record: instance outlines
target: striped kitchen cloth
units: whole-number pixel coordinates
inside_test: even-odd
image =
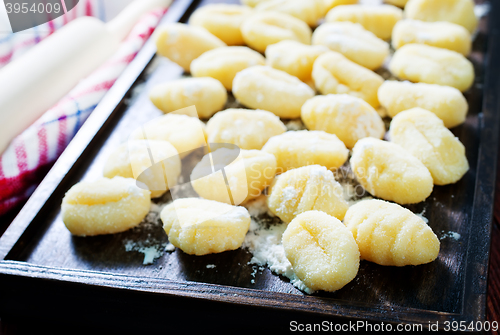
[[[83,80],[63,98],[32,125],[12,141],[7,149],[0,155],[0,216],[28,198],[84,122],[126,67],[130,63],[152,33],[166,11],[159,9],[144,15],[134,27],[131,32],[111,58],[89,76]],[[65,19],[61,17],[53,21],[54,30],[75,18],[80,14],[99,16],[100,12],[95,0],[80,1],[79,6],[84,9],[77,12]],[[21,44],[16,44],[16,40],[12,38],[11,53],[5,48],[0,51],[0,67],[4,59],[13,60],[28,47],[37,43],[24,36]],[[41,36],[35,33],[31,38],[41,40]]]

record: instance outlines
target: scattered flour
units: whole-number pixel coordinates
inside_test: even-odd
[[[446,231],[441,231],[442,235],[441,234],[440,240],[442,240],[446,238],[450,238],[458,241],[461,237],[461,235],[459,233],[451,231],[445,232]]]
[[[143,265],[152,264],[154,260],[162,256],[165,249],[165,244],[153,244],[148,240],[142,242],[138,242],[131,240],[125,240],[124,243],[126,252],[135,251],[145,254],[144,255]]]
[[[207,263],[206,268],[211,269],[216,267],[216,265],[214,264],[208,264]]]

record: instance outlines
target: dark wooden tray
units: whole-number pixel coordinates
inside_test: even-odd
[[[441,328],[449,321],[485,321],[487,277],[498,144],[499,118],[499,35],[500,21],[482,20],[471,57],[476,69],[476,84],[466,94],[470,107],[466,123],[452,130],[465,145],[471,170],[457,184],[436,187],[427,201],[410,207],[415,212],[424,212],[431,226],[441,240],[441,250],[437,261],[426,265],[400,268],[380,266],[363,261],[356,279],[338,292],[306,295],[297,289],[285,278],[247,264],[251,257],[247,251],[241,250],[200,257],[186,255],[179,250],[165,254],[149,265],[143,265],[143,255],[138,252],[125,252],[126,241],[166,243],[168,239],[159,224],[144,223],[130,231],[115,235],[83,238],[71,236],[60,219],[60,204],[65,192],[80,180],[93,180],[101,176],[103,165],[108,155],[136,126],[161,115],[148,101],[146,91],[151,85],[181,76],[182,70],[168,61],[155,56],[155,45],[149,41],[90,117],[14,221],[0,239],[0,317],[24,320],[28,317],[60,324],[100,327],[124,331],[192,329],[265,329],[288,330],[292,321],[308,323],[327,321],[342,323],[357,321],[418,324],[440,323]],[[212,1],[176,0],[162,22],[185,21],[196,7]],[[500,16],[500,3],[492,2],[489,17]],[[459,240],[447,237],[450,231],[460,234]]]

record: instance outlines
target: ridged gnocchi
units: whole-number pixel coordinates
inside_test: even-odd
[[[169,238],[169,242],[187,254],[198,255],[204,255],[238,249],[242,244],[250,225],[250,216],[246,208],[238,206],[233,206],[215,201],[196,198],[185,198],[178,199],[166,206],[161,212],[160,216],[163,223],[163,227]]]
[[[272,137],[264,146],[261,150],[271,153],[276,157],[277,161],[278,172],[283,172],[288,170],[310,165],[320,165],[330,169],[334,169],[338,168],[344,164],[348,157],[348,151],[344,143],[338,139],[336,135],[327,133],[323,131],[312,131],[303,130],[299,131],[288,131],[280,135]]]
[[[202,78],[183,78],[159,84],[153,87],[149,93],[149,98],[156,107],[165,113],[169,113],[192,105],[196,106],[199,118],[208,118],[216,112],[221,110],[227,102],[227,92],[223,85],[218,80],[208,77]]]
[[[432,84],[403,82],[397,81],[386,81],[380,87],[378,91],[378,98],[382,106],[386,109],[389,116],[394,117],[401,112],[416,107],[420,107],[430,111],[437,115],[444,123],[446,127],[451,128],[463,123],[466,117],[468,109],[468,104],[466,99],[458,89],[451,87]]]
[[[203,27],[192,26],[180,23],[166,25],[155,32],[156,45],[158,54],[167,58],[181,66],[186,72],[190,72],[190,65],[193,60],[197,58],[206,51],[220,47],[226,46],[226,44]]]
[[[286,223],[291,222],[295,217],[301,213],[312,210],[318,210],[326,213],[342,221],[349,206],[347,202],[343,199],[343,191],[341,185],[336,181],[332,172],[326,169],[326,167],[317,165],[310,165],[290,170],[278,176],[271,186],[267,200],[268,207],[271,212]]]
[[[403,18],[403,12],[400,8],[390,5],[380,5],[376,6],[366,5],[358,5],[344,5],[335,7],[329,11],[325,18],[325,22],[348,21],[361,24],[366,30],[370,31],[378,37],[384,40],[387,40],[391,38],[393,28],[396,23]]]
[[[258,4],[255,8],[256,11],[274,11],[288,14],[301,20],[308,24],[309,26],[313,27],[317,26],[318,22],[324,15],[326,11],[324,0],[310,0],[306,1],[300,0],[269,0]]]
[[[207,123],[206,128],[209,143],[230,143],[236,145],[240,148],[249,150],[253,149],[260,150],[271,137],[282,134],[286,131],[286,127],[277,116],[270,112],[261,110],[232,109],[228,109],[215,114]]]
[[[364,29],[360,24],[348,22],[341,22],[325,23],[319,26],[314,32],[312,36],[312,45],[323,45],[334,51],[341,53],[350,60],[358,64],[371,70],[375,70],[382,66],[389,53],[389,44],[378,38],[372,33]]]
[[[394,28],[392,36],[392,45],[396,50],[405,45],[414,43],[419,44],[423,44],[455,51],[465,56],[469,55],[472,45],[472,41],[471,36],[467,29],[457,24],[443,21],[441,22],[427,22],[423,21],[406,19],[398,22]]]
[[[297,78],[285,72],[266,66],[253,66],[237,73],[233,82],[233,93],[236,99],[242,104],[251,108],[267,110],[282,118],[298,118],[300,115],[300,110],[303,103],[315,95],[315,92],[306,84],[301,81]]]
[[[333,291],[339,290],[355,278],[358,272],[360,260],[360,251],[350,231],[337,219],[321,211],[308,211],[299,215],[289,224],[282,237],[283,247],[287,258],[292,265],[294,273],[309,288],[314,290]]]
[[[345,216],[344,223],[351,232],[358,245],[361,258],[385,266],[395,266],[418,265],[429,263],[437,258],[440,248],[440,243],[437,237],[430,227],[419,217],[407,209],[394,203],[374,199],[361,201],[350,207]]]
[[[229,47],[223,47],[211,50],[206,52],[196,59],[191,64],[191,74],[195,77],[211,77],[220,81],[225,88],[229,91],[231,91],[235,75],[239,72],[249,67],[257,65],[265,65],[266,62],[264,57],[259,53],[247,47],[233,46]]]
[[[294,40],[306,44],[310,44],[312,32],[310,27],[304,22],[290,15],[277,12],[269,12],[263,11],[254,14],[246,20],[241,27],[241,30],[245,43],[252,48],[262,53],[266,50],[267,46],[277,43],[283,40]]]
[[[240,27],[244,20],[252,14],[252,9],[246,6],[218,3],[220,4],[211,4],[201,7],[194,11],[189,20],[190,25],[203,27],[228,45],[243,45],[244,41],[241,32]]]
[[[374,108],[363,100],[346,94],[331,94],[327,95],[319,95],[308,100],[302,107],[301,117],[304,123],[309,130],[321,130],[331,134],[335,134],[350,150],[360,138],[372,137],[381,139],[385,133],[385,127],[383,121]]]
[[[73,235],[84,236],[92,236],[106,234],[112,234],[125,231],[138,225],[148,213],[151,205],[150,195],[150,191],[138,187],[135,180],[130,178],[116,177],[112,179],[102,178],[93,182],[80,182],[71,187],[65,195],[62,202],[61,209],[62,220],[67,228]]]
[[[350,163],[352,169],[359,183],[371,194],[380,198],[402,204],[418,203],[426,199],[431,193],[433,189],[433,179],[429,171],[421,161],[400,146],[396,144],[373,138],[365,138],[358,141],[354,147]]]
[[[461,179],[468,170],[469,166],[465,153],[465,146],[444,125],[442,121],[433,113],[424,109],[418,108],[414,108],[400,113],[391,121],[390,130],[390,137],[391,141],[399,145],[416,157],[427,167],[431,174],[436,185],[444,185],[454,183]]]
[[[463,92],[472,86],[474,79],[474,69],[472,63],[461,54],[453,51],[422,44],[407,44],[396,51],[389,65],[389,70],[400,79],[431,84],[444,85],[454,87]]]
[[[316,87],[323,95],[330,94],[348,94],[362,99],[369,103],[372,107],[376,108],[380,106],[377,95],[378,90],[384,81],[382,77],[375,73],[349,60],[340,53],[330,51],[319,56],[316,60],[313,66],[312,77]]]

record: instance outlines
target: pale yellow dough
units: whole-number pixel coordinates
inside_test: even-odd
[[[252,14],[253,10],[250,7],[233,4],[226,4],[221,3],[217,4],[209,4],[199,8],[190,16],[189,23],[190,25],[203,27],[228,45],[243,45],[244,41],[241,32],[240,27],[244,20]]]
[[[350,231],[337,219],[320,211],[308,211],[297,216],[288,226],[283,235],[282,240],[286,256],[292,265],[294,273],[309,288],[313,290],[334,291],[339,290],[356,277],[358,271],[360,259],[360,251]]]
[[[347,21],[345,22],[339,22],[325,23],[319,26],[314,32],[312,36],[312,45],[322,45],[327,47],[331,50],[341,53],[347,58],[356,63],[371,70],[375,70],[382,66],[389,53],[389,44],[375,36],[374,34],[365,30],[360,24]]]
[[[109,157],[104,167],[103,176],[107,178],[112,178],[116,176],[120,176],[126,178],[132,178],[138,180],[148,187],[151,192],[151,198],[161,197],[170,187],[177,184],[177,180],[181,172],[181,161],[177,151],[168,141],[144,140],[131,140],[119,146]],[[154,160],[151,161],[150,153]],[[150,172],[143,173],[148,169]]]
[[[199,118],[208,118],[218,111],[222,110],[227,100],[227,92],[223,85],[218,80],[207,77],[203,78],[185,78],[174,80],[154,86],[149,93],[149,98],[156,107],[165,113],[169,113],[192,105],[196,106]]]
[[[259,4],[270,1],[271,0],[241,0],[241,3],[245,5],[250,7],[254,7],[258,5]]]
[[[277,116],[270,112],[261,110],[233,109],[227,109],[216,114],[208,121],[206,130],[208,135],[208,143],[229,143],[237,145],[239,148],[248,150],[255,149],[260,150],[271,137],[282,134],[286,131],[286,127]]]
[[[379,87],[383,84],[384,80],[381,76],[351,61],[341,54],[333,51],[330,51],[319,56],[316,60],[313,66],[312,77],[316,87],[323,95],[330,94],[348,94],[362,99],[369,103],[372,107],[376,108],[380,106],[377,95]]]
[[[307,101],[302,107],[301,117],[304,123],[309,130],[322,130],[331,134],[335,134],[350,150],[360,138],[373,137],[381,139],[385,133],[385,127],[383,121],[374,108],[363,100],[346,94],[331,94],[327,95],[319,95]]]
[[[256,11],[274,11],[288,14],[301,20],[308,24],[309,26],[313,27],[317,26],[318,22],[324,15],[326,11],[326,6],[323,0],[270,0],[258,4],[255,8]]]
[[[252,66],[236,74],[233,83],[233,93],[236,99],[242,104],[250,108],[267,110],[282,118],[298,118],[300,115],[300,110],[302,106],[308,99],[313,97],[315,93],[309,86],[301,81],[297,78],[285,72],[266,66]]]
[[[385,0],[383,1],[391,5],[397,6],[403,9],[409,0]]]
[[[407,44],[396,51],[389,65],[389,70],[396,76],[403,80],[408,80],[414,82],[419,82],[449,86],[454,87],[463,92],[472,86],[474,79],[474,69],[472,63],[461,54],[454,51],[421,44]]]
[[[468,104],[466,99],[458,89],[452,87],[433,84],[417,83],[394,81],[387,81],[378,89],[378,98],[382,106],[386,109],[389,116],[394,117],[401,112],[416,107],[420,107],[428,110],[432,112],[441,119],[446,127],[451,128],[463,123],[465,121],[468,109]]]
[[[352,233],[359,247],[361,258],[381,265],[392,266],[420,265],[431,262],[437,258],[440,248],[440,242],[430,227],[419,217],[407,209],[396,204],[380,200],[364,200],[350,207],[344,219],[344,223]]]
[[[444,125],[442,121],[433,113],[424,109],[418,108],[414,108],[400,113],[391,121],[390,132],[390,137],[391,141],[399,145],[419,159],[427,167],[431,174],[436,185],[444,185],[454,183],[461,179],[468,170],[469,166],[465,153],[465,146]]]
[[[382,199],[396,202],[400,204],[406,204],[417,203],[425,200],[431,193],[433,189],[433,179],[429,171],[421,161],[400,146],[396,144],[381,140],[372,138],[365,138],[358,141],[354,147],[352,156],[350,160],[351,168],[360,184],[371,194]]]
[[[169,242],[187,254],[198,255],[203,255],[237,249],[241,246],[248,231],[250,223],[250,216],[244,207],[234,206],[210,200],[195,198],[176,199],[174,202],[168,205],[162,210],[160,215],[164,229],[168,236]]]
[[[233,81],[236,74],[241,71],[249,67],[257,65],[265,65],[265,58],[259,53],[247,47],[232,46],[214,49],[206,52],[196,59],[191,64],[191,74],[195,77],[211,77],[220,81],[228,91],[232,90]]]
[[[150,197],[150,193],[148,190],[138,187],[135,180],[130,178],[116,177],[112,179],[103,178],[92,182],[80,182],[76,184],[68,191],[63,199],[61,207],[61,213],[62,219],[66,227],[73,235],[84,236],[92,236],[106,234],[112,234],[125,231],[138,225],[149,212],[151,202]]]
[[[324,0],[325,5],[326,7],[324,8],[328,11],[333,8],[337,6],[344,5],[356,4],[359,1],[357,0]],[[325,14],[326,16],[326,13]]]
[[[202,27],[192,26],[180,23],[165,25],[155,32],[156,45],[158,54],[167,58],[181,66],[187,72],[189,73],[191,61],[195,59],[205,52],[215,48],[226,46],[226,44]]]
[[[336,135],[327,133],[323,131],[313,131],[303,130],[301,131],[288,131],[280,135],[272,137],[264,146],[262,150],[273,154],[277,160],[278,173],[297,168],[309,165],[320,165],[332,170],[337,169],[345,163],[348,157],[348,150],[342,141],[340,141]]]

